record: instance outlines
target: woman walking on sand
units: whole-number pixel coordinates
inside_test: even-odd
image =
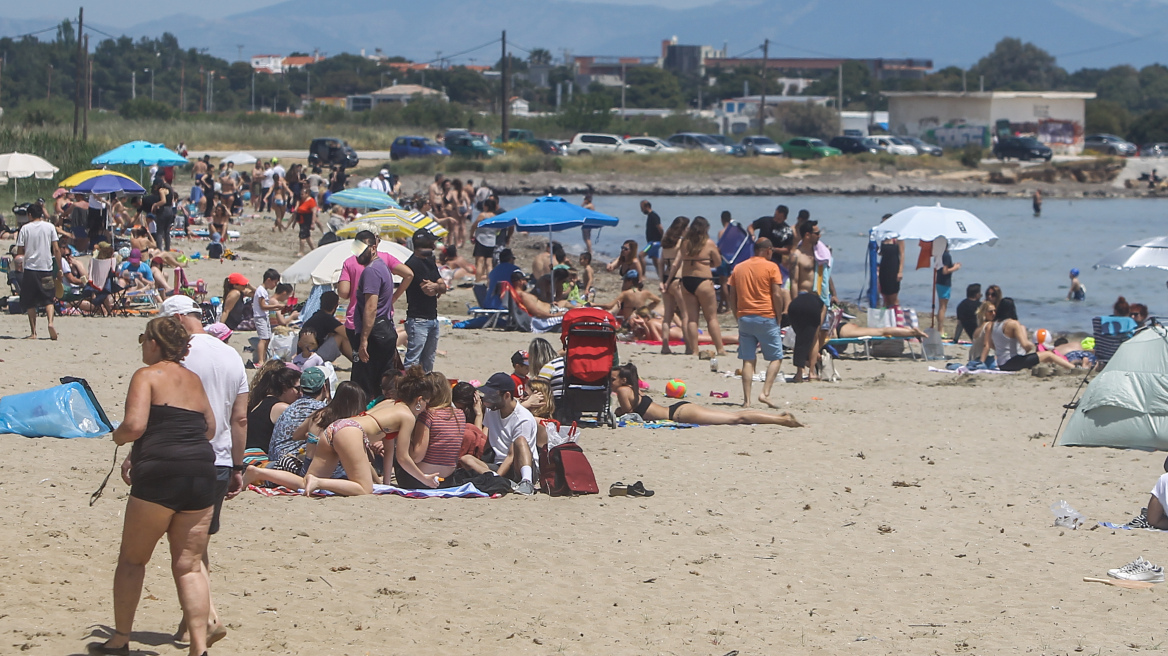
[[[709,223],[704,217],[697,216],[690,224],[680,245],[680,265],[675,267],[669,276],[669,283],[680,277],[686,319],[685,332],[687,343],[697,345],[699,316],[704,315],[712,342],[719,357],[726,354],[717,317],[717,298],[713,283],[713,270],[721,264],[721,256],[716,245],[709,236]]]
[[[114,635],[105,643],[91,645],[92,652],[104,654],[128,654],[131,632],[143,585],[146,565],[162,535],[167,535],[171,554],[171,568],[190,635],[189,653],[194,656],[204,653],[207,646],[210,591],[201,569],[208,540],[217,483],[214,452],[210,441],[215,435],[216,420],[199,377],[179,364],[188,352],[189,333],[179,324],[168,318],[154,318],[139,337],[144,366],[132,376],[126,402],[124,419],[112,436],[117,445],[132,443],[129,474],[132,485],[126,507],[120,552],[114,578]]]

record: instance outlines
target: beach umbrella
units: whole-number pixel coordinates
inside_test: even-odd
[[[115,174],[111,172],[105,172],[108,174],[92,176],[71,188],[74,193],[89,193],[97,195],[115,193],[134,195],[145,194],[145,189],[134,180],[121,174]]]
[[[96,165],[105,165],[174,166],[188,163],[187,159],[162,144],[154,144],[141,140],[128,143],[95,157],[91,162]]]
[[[315,249],[284,270],[281,275],[281,280],[292,284],[310,282],[314,285],[334,285],[338,283],[344,262],[352,255],[352,238],[327,244]],[[379,243],[378,250],[392,255],[403,263],[413,254],[410,250],[397,243],[383,240]],[[400,282],[400,277],[394,276],[395,283]]]
[[[18,179],[32,177],[39,179],[50,179],[60,170],[44,159],[34,155],[15,152],[0,155],[0,177],[14,179],[14,197],[18,197]]]
[[[550,244],[551,233],[581,227],[598,228],[617,225],[620,219],[568,202],[560,196],[549,196],[538,198],[528,205],[503,213],[480,222],[479,227],[503,229],[513,227],[522,232],[537,233],[547,232]]]
[[[1102,267],[1122,270],[1137,268],[1156,268],[1168,270],[1168,236],[1162,236],[1132,241],[1109,253],[1094,265],[1094,269]]]
[[[341,228],[336,233],[339,238],[354,238],[361,230],[370,230],[383,239],[408,239],[419,229],[425,229],[440,239],[449,235],[448,231],[432,218],[418,211],[391,208],[385,210],[369,213]]]
[[[994,245],[999,237],[978,218],[968,211],[943,207],[938,204],[934,206],[915,206],[899,211],[887,220],[872,228],[870,232],[871,238],[880,241],[893,238],[904,240],[914,239],[929,242],[933,241],[939,237],[946,237],[951,251],[963,250],[981,244]]]
[[[116,171],[101,169],[92,169],[79,172],[72,175],[58,183],[59,187],[70,189],[95,176],[108,175],[120,176],[128,180],[135,181],[132,177]]]
[[[368,188],[354,188],[345,190],[329,195],[327,203],[349,208],[369,209],[380,210],[390,208],[401,209],[399,204],[387,194],[379,190]]]
[[[254,164],[257,160],[257,158],[245,152],[237,152],[222,158],[220,161],[224,163],[233,163],[237,166],[250,164]]]

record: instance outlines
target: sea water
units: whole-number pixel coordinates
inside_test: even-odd
[[[790,208],[790,225],[800,209],[807,209],[822,231],[822,241],[832,248],[835,258],[833,276],[839,298],[856,302],[867,284],[865,261],[869,229],[879,223],[882,216],[916,205],[940,205],[967,210],[983,220],[1000,238],[994,246],[982,245],[951,253],[962,266],[953,276],[952,296],[947,313],[951,318],[969,283],[996,284],[1017,303],[1020,320],[1030,329],[1091,332],[1091,317],[1109,314],[1118,296],[1149,306],[1152,316],[1168,317],[1168,271],[1157,269],[1113,270],[1093,267],[1104,255],[1130,241],[1168,234],[1168,203],[1154,199],[1045,199],[1041,217],[1033,217],[1030,198],[953,198],[890,196],[595,196],[596,210],[621,218],[620,225],[592,233],[598,260],[615,257],[623,240],[634,239],[644,248],[644,216],[639,209],[641,199],[649,200],[667,228],[674,216],[704,216],[711,224],[711,236],[716,238],[722,211],[730,211],[734,220],[744,225],[784,204]],[[916,308],[925,326],[931,305],[931,270],[914,270],[919,250],[918,242],[907,242],[905,270],[900,295],[901,305]],[[1088,295],[1084,302],[1066,301],[1070,269],[1079,268]],[[553,234],[571,254],[583,251],[583,240],[578,229]],[[501,204],[509,210],[532,201],[532,197],[503,197]],[[530,257],[517,252],[517,264],[530,267]],[[571,196],[568,201],[580,203],[581,197]],[[651,265],[647,276],[655,276]]]

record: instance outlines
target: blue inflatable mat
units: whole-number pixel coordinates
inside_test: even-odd
[[[8,396],[0,397],[0,433],[13,433],[28,437],[89,438],[99,437],[112,432],[113,427],[85,379],[67,377],[61,379],[63,384],[53,388]]]

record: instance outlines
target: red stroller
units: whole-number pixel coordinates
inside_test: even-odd
[[[615,426],[615,418],[610,407],[611,392],[610,373],[612,367],[619,363],[616,337],[619,324],[612,314],[601,308],[585,307],[571,310],[563,317],[561,339],[566,351],[562,389],[563,393],[557,401],[555,416],[564,426],[572,423]]]

